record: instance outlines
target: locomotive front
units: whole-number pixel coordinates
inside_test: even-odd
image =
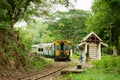
[[[55,61],[58,60],[70,60],[70,41],[66,40],[57,40],[59,41],[55,41],[54,44],[54,57]]]

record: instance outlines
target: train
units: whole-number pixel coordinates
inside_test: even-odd
[[[55,41],[54,44],[54,58],[55,62],[57,60],[70,60],[70,53],[71,55],[70,50],[70,41],[68,40],[57,40],[59,41]]]
[[[32,52],[36,54],[41,56],[50,57],[54,58],[55,61],[60,60],[70,60],[71,52],[72,54],[70,47],[70,41],[68,40],[57,40],[53,42],[52,43],[42,44],[33,45],[32,48]]]

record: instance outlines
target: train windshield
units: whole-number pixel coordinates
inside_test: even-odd
[[[56,45],[58,46],[55,46],[55,50],[60,50],[60,45]]]
[[[69,50],[69,46],[68,45],[64,45],[64,49],[67,50]]]
[[[55,50],[69,50],[69,46],[68,45],[64,45],[64,43],[56,46],[55,45]]]

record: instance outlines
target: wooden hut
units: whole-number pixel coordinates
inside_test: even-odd
[[[86,54],[88,54],[90,59],[95,60],[100,60],[101,58],[101,48],[103,47],[107,47],[107,45],[103,43],[101,39],[93,32],[91,32],[91,33],[87,35],[87,36],[82,39],[80,44],[76,44],[78,45],[76,46],[80,48],[82,52],[82,56],[85,61],[86,59]]]

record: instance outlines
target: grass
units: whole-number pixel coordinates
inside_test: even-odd
[[[91,69],[87,69],[89,70],[83,72],[79,74],[68,74],[64,75],[62,78],[56,79],[59,80],[120,80],[120,68],[119,70],[120,66],[120,62],[119,64],[120,60],[120,57],[105,56],[104,55],[102,60],[98,60],[90,62],[95,66]]]
[[[28,69],[36,71],[41,70],[48,66],[53,64],[53,61],[51,60],[47,60],[46,58],[42,57],[37,57],[32,60],[30,59],[27,59],[27,64],[26,69]]]
[[[74,58],[79,59],[80,57],[80,55],[75,53],[73,53],[71,57],[72,58]]]

